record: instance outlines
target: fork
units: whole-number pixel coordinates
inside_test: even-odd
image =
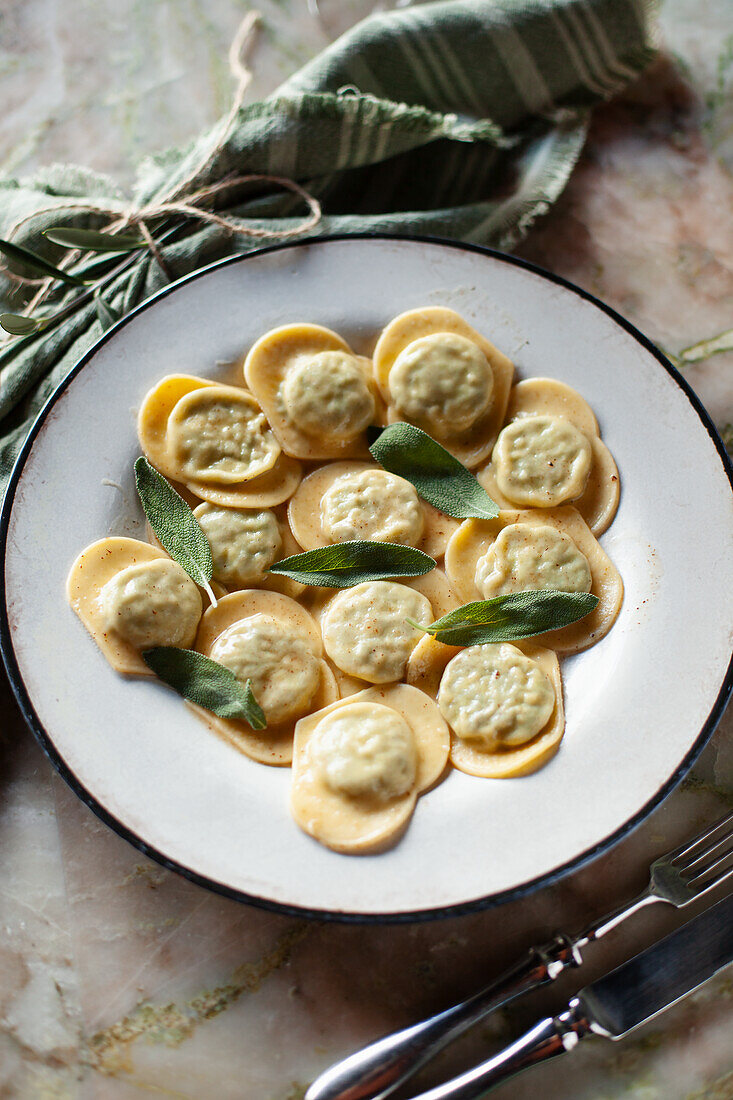
[[[531,949],[519,963],[472,997],[418,1023],[379,1039],[329,1068],[307,1090],[304,1100],[382,1100],[455,1038],[492,1011],[523,994],[553,981],[567,969],[581,965],[583,948],[598,940],[642,908],[661,901],[680,909],[698,899],[733,875],[733,811],[695,838],[651,863],[649,884],[636,898],[590,925],[575,938],[559,933],[550,943]]]

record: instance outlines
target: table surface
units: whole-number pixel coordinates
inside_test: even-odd
[[[383,1032],[446,1006],[558,928],[572,930],[644,886],[649,860],[733,805],[733,723],[730,710],[689,778],[634,834],[592,865],[531,897],[493,911],[448,921],[390,927],[306,923],[216,897],[149,861],[100,823],[58,777],[20,720],[4,680],[0,686],[0,1099],[133,1100],[145,1095],[205,1100],[300,1100],[310,1080],[332,1060]],[[557,206],[520,248],[520,254],[582,285],[619,310],[671,355],[733,327],[733,31],[730,0],[666,0],[661,13],[663,58],[619,100],[596,111],[583,158]],[[247,5],[237,0],[3,0],[0,57],[0,171],[17,174],[54,161],[82,162],[130,183],[140,156],[189,137],[226,110],[231,92],[226,50]],[[569,1057],[506,1085],[496,1095],[528,1100],[540,1084],[546,1100],[731,1100],[733,1096],[733,976],[728,972],[623,1043],[591,1040]],[[420,1076],[423,1088],[482,1057],[547,1008],[554,1010],[581,984],[674,926],[680,917],[659,905],[589,952],[587,968],[526,1003],[498,1014]],[[263,0],[250,98],[258,98],[371,7],[363,0]],[[722,429],[733,419],[733,352],[688,364],[683,372]]]

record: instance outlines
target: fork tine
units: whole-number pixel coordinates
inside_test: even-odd
[[[669,853],[666,858],[672,863],[675,864],[684,857],[690,855],[693,851],[706,842],[712,837],[724,826],[733,828],[733,811],[714,824],[704,832],[700,834],[691,841],[686,842],[677,849]],[[707,848],[695,856],[704,856],[707,854]],[[720,842],[720,838],[715,843],[716,846]]]
[[[687,882],[688,887],[695,889],[695,884],[712,874],[717,869],[719,873],[726,873],[729,863],[733,868],[733,847],[729,849],[704,867],[699,869]],[[717,882],[717,875],[714,875],[712,882]]]
[[[696,876],[702,873],[704,869],[703,864],[709,865],[711,859],[718,859],[725,854],[721,849],[729,850],[733,839],[733,831],[722,835],[718,840],[712,843],[704,850],[683,865],[678,869],[685,875],[689,873]]]
[[[720,885],[733,875],[733,865],[727,871],[711,881],[699,884],[693,887],[695,891],[695,899],[698,899],[714,888]]]

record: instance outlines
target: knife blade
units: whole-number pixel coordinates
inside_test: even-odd
[[[733,894],[705,911],[657,943],[593,983],[578,994],[577,1001],[588,1018],[592,1032],[617,1040],[666,1009],[697,988],[733,960]]]
[[[520,1038],[498,1054],[449,1082],[415,1096],[412,1100],[477,1100],[498,1084],[529,1067],[574,1049],[579,1041],[591,1034],[618,1041],[698,988],[733,961],[733,893],[697,916],[663,939],[591,984],[575,996],[560,1014],[540,1021]]]

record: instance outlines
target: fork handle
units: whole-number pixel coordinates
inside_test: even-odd
[[[524,993],[551,982],[569,967],[579,965],[581,958],[573,940],[559,934],[552,942],[542,947],[534,948],[516,965],[491,984],[470,998],[416,1024],[381,1038],[329,1068],[307,1090],[305,1100],[382,1100],[452,1040],[487,1014]]]

